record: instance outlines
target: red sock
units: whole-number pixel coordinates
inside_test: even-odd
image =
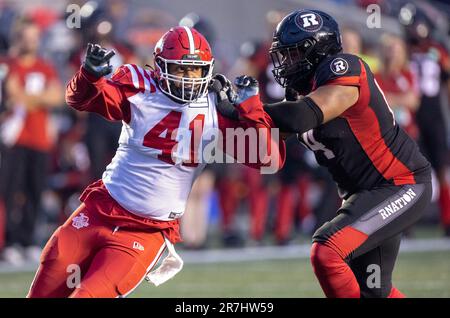
[[[388,294],[388,298],[406,298],[406,296],[397,289],[394,287],[392,287],[389,296]]]
[[[328,246],[316,242],[312,244],[311,257],[311,262],[316,276],[325,294],[329,298],[360,298],[360,287],[354,274],[350,268],[337,252]]]

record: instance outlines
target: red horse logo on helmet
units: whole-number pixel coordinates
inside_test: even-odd
[[[155,75],[161,90],[166,94],[178,101],[185,102],[192,102],[207,95],[208,89],[208,85],[211,79],[214,60],[210,46],[204,36],[194,29],[182,26],[172,28],[166,33],[162,37],[157,43],[154,50],[154,57]],[[197,67],[202,67],[201,77],[189,77],[174,75],[169,72],[169,64]]]

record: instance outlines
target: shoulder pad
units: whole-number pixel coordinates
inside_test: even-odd
[[[146,70],[141,67],[134,64],[126,64],[119,67],[114,73],[110,80],[124,86],[130,90],[137,90],[141,92],[148,92],[152,93],[156,91],[156,87],[151,75],[150,71]]]
[[[349,54],[338,54],[328,58],[320,63],[315,73],[313,89],[327,84],[344,85],[359,85],[359,80],[361,72],[361,67],[362,63],[360,58],[358,56]]]

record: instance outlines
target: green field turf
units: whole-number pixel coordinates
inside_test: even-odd
[[[322,297],[323,295],[313,275],[309,260],[305,259],[287,260],[217,264],[205,264],[201,265],[187,264],[182,271],[172,280],[158,287],[143,282],[130,297],[272,297]],[[409,297],[450,297],[450,252],[431,252],[404,254],[400,255],[394,275],[394,284]],[[0,297],[23,297],[26,293],[34,273],[15,273],[13,274],[0,274]]]

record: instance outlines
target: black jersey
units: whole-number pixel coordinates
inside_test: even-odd
[[[357,102],[338,117],[299,136],[299,140],[310,149],[314,151],[317,162],[322,166],[327,167],[338,186],[340,196],[344,198],[360,190],[386,185],[399,185],[431,182],[430,164],[420,152],[416,143],[395,122],[393,113],[367,64],[355,55],[345,54],[339,54],[328,58],[321,62],[314,75],[312,91],[323,85],[347,85],[359,87],[359,98]]]

